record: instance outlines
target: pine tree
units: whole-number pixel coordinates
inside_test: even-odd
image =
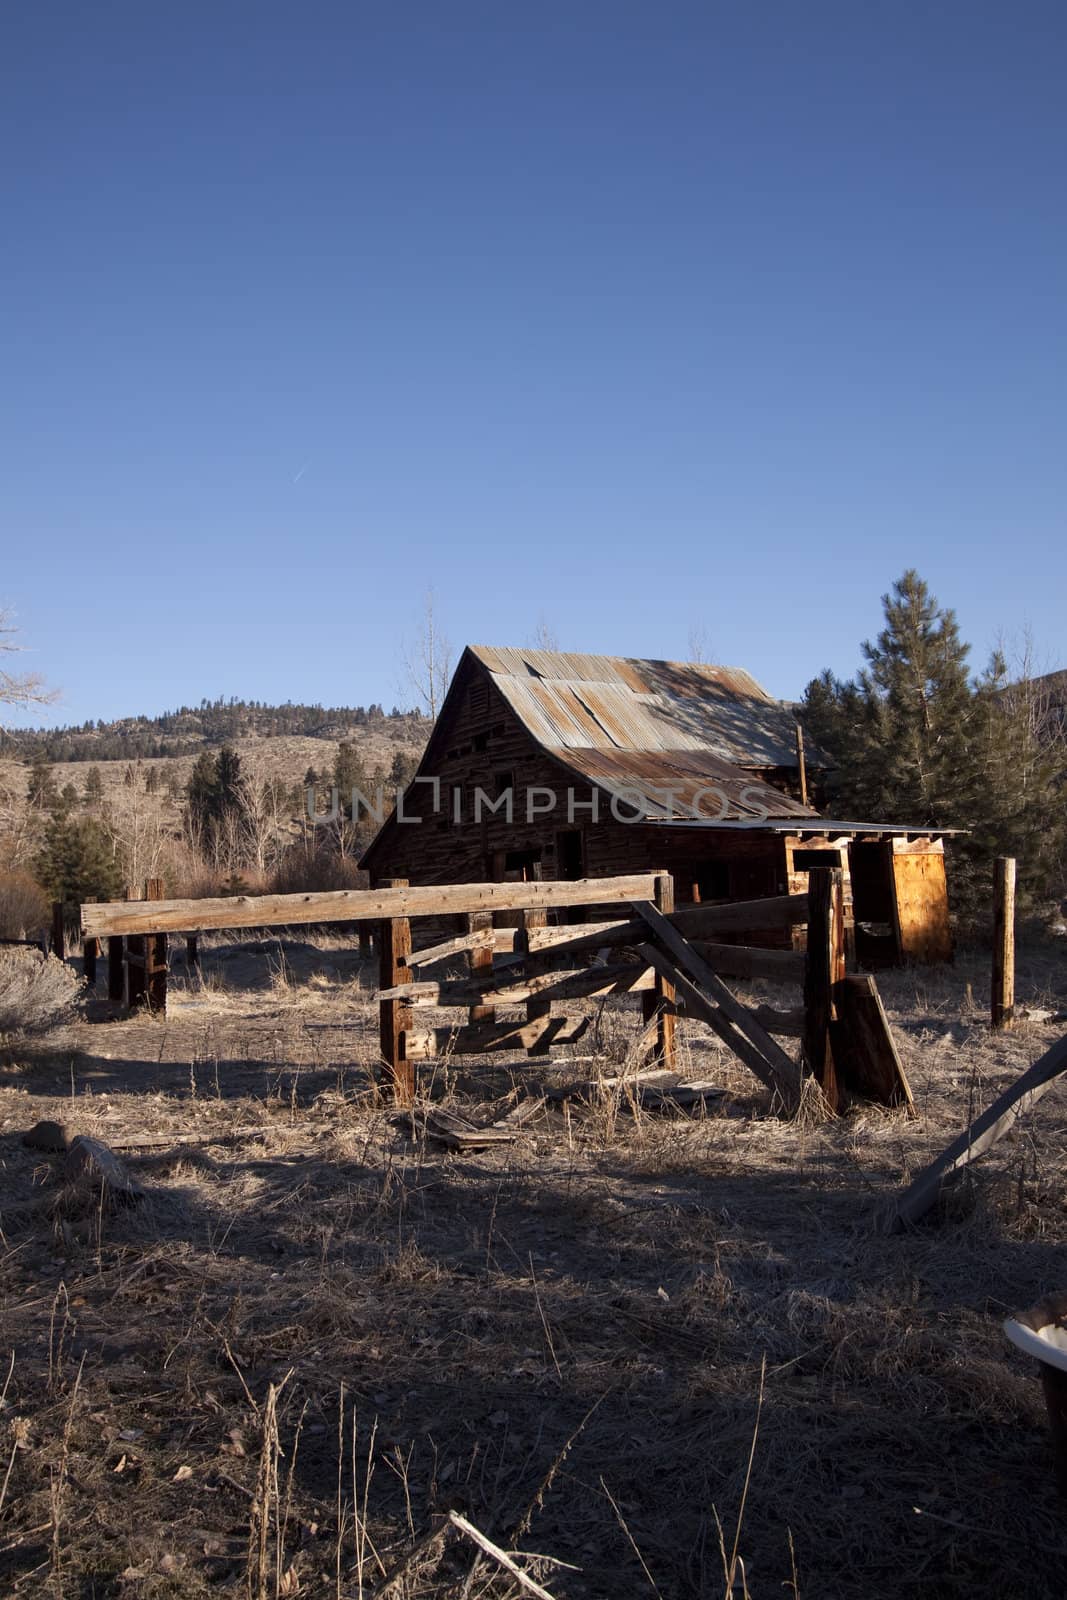
[[[38,809],[48,809],[55,804],[58,798],[58,792],[54,775],[51,766],[43,756],[35,756],[30,769],[28,788],[28,800],[30,805]]]
[[[968,672],[969,646],[961,639],[954,612],[941,608],[915,570],[908,570],[883,599],[885,625],[876,642],[861,645],[866,664],[855,680],[842,682],[827,671],[807,686],[802,717],[811,737],[836,763],[829,782],[832,809],[858,819],[966,831],[951,847],[950,893],[963,918],[981,918],[989,891],[993,858],[1000,853],[1018,857],[1023,895],[1038,892],[1051,840],[1059,837],[1063,806],[1055,797],[1054,774],[1023,719],[1012,716],[1005,698],[1006,670],[998,658],[976,684]]]
[[[52,899],[83,903],[89,899],[106,900],[116,898],[121,888],[121,872],[108,836],[101,823],[94,818],[73,818],[56,814],[48,825],[41,850],[34,865],[35,875]]]
[[[101,775],[98,766],[94,765],[87,771],[84,796],[85,804],[97,804],[103,799],[104,789]]]

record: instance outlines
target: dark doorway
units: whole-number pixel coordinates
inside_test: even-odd
[[[849,866],[852,889],[857,961],[860,966],[874,968],[894,965],[899,958],[894,923],[891,841],[853,842],[849,848]]]
[[[584,856],[581,830],[559,832],[557,836],[557,861],[559,878],[569,881],[575,881],[583,878]]]

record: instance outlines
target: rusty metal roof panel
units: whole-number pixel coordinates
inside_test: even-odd
[[[581,778],[617,797],[618,801],[650,821],[684,821],[765,820],[807,822],[818,815],[809,808],[706,752],[673,751],[668,753],[617,751],[594,748],[570,748],[555,757]]]
[[[794,708],[772,698],[750,674],[738,668],[531,650],[472,646],[472,653],[490,672],[500,690],[537,739],[550,750],[592,746],[637,751],[704,750],[728,762],[759,767],[795,767],[796,761]],[[808,753],[812,765],[825,764],[816,749]]]

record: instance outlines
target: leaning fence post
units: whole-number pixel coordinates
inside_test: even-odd
[[[1015,915],[1016,859],[996,858],[994,869],[994,914],[991,1005],[991,1025],[993,1029],[1007,1030],[1013,1026],[1015,995]]]
[[[809,871],[808,906],[808,935],[804,990],[805,1021],[804,1026],[804,1058],[808,1068],[815,1076],[831,1109],[840,1110],[840,1096],[831,1040],[831,1024],[836,1020],[835,985],[845,976],[844,905],[843,872],[841,868],[817,868]]]
[[[380,1034],[380,1051],[386,1077],[395,1099],[408,1105],[414,1100],[415,1084],[413,1064],[407,1060],[405,1035],[411,1024],[411,1006],[401,1000],[381,1000],[379,1004]],[[405,916],[381,919],[378,928],[379,964],[379,986],[383,991],[411,981],[411,970],[406,963],[411,951],[410,921]],[[408,879],[383,879],[378,888],[407,888]]]
[[[659,1066],[673,1071],[675,1063],[676,991],[674,986],[657,971],[653,989],[642,993],[642,1012],[646,1025],[655,1017],[657,1024],[657,1037],[654,1055]],[[674,883],[671,873],[661,872],[655,876],[654,904],[664,916],[669,917],[674,913]]]

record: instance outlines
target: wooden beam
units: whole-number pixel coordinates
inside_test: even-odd
[[[332,922],[446,916],[469,912],[615,904],[655,895],[655,873],[570,881],[481,883],[350,890],[294,894],[162,901],[156,904],[113,902],[82,906],[82,936],[231,928],[282,926]]]
[[[838,1082],[832,1043],[831,1027],[836,1020],[835,987],[845,975],[843,871],[839,868],[824,868],[809,872],[809,913],[804,995],[806,1022],[803,1050],[805,1064],[820,1084],[828,1106],[835,1112],[841,1109],[842,1097]]]
[[[403,1104],[413,1103],[415,1089],[414,1070],[404,1046],[411,1019],[411,1008],[401,999],[387,999],[379,1003],[380,1050],[387,1086],[397,1101]],[[381,920],[378,931],[379,965],[379,987],[384,991],[411,981],[407,960],[411,947],[409,922],[406,917],[395,916]],[[403,893],[407,880],[394,879],[383,882],[383,894]]]
[[[412,1006],[484,1006],[491,1011],[494,1006],[528,1005],[535,1003],[549,1007],[554,1000],[648,991],[655,988],[654,974],[640,960],[625,963],[560,970],[507,982],[506,973],[480,983],[423,981],[397,986],[379,993],[379,1000],[404,999]]]
[[[994,914],[991,1001],[991,1027],[997,1031],[1013,1028],[1015,996],[1015,912],[1016,862],[1014,858],[996,858],[994,866]]]
[[[771,1074],[772,1085],[788,1105],[795,1102],[799,1081],[797,1066],[758,1022],[752,1012],[738,1001],[718,976],[657,908],[646,902],[635,902],[635,908],[651,929],[658,944],[699,987],[706,1000],[717,1008],[763,1059],[765,1071]],[[642,947],[642,953],[647,954],[648,947]]]
[[[735,1025],[719,1006],[715,1004],[689,976],[680,970],[670,955],[651,942],[641,948],[641,954],[650,964],[673,979],[677,997],[681,999],[687,1014],[706,1022],[723,1041],[769,1090],[780,1093],[778,1077],[765,1057]]]
[[[108,957],[108,996],[110,1001],[117,1005],[122,1005],[125,997],[125,941],[122,936],[112,936],[107,939]]]
[[[520,926],[516,943],[520,943],[523,950],[529,952],[529,935],[546,927],[548,914],[542,907],[520,911]],[[535,1022],[551,1016],[553,994],[535,994],[526,1001],[526,1017],[529,1022]],[[546,1032],[528,1049],[530,1054],[547,1054],[551,1034]],[[534,881],[540,881],[542,877],[542,868],[539,862],[532,865],[531,874]]]
[[[796,749],[798,768],[800,795],[801,803],[806,806],[808,802],[808,793],[803,729],[798,721],[795,726],[796,738]]]
[[[756,978],[785,983],[803,984],[805,971],[805,957],[803,952],[764,949],[752,947],[715,944],[692,939],[691,945],[718,975],[746,979]]]
[[[1066,1037],[1056,1043],[1007,1090],[1002,1094],[921,1173],[894,1203],[885,1221],[885,1231],[895,1232],[920,1220],[937,1201],[944,1179],[951,1173],[964,1167],[983,1154],[1015,1126],[1019,1119],[1039,1101],[1067,1069],[1067,1041]]]
[[[65,915],[64,902],[55,900],[52,904],[52,953],[61,961],[66,960]]]
[[[502,934],[508,936],[504,949],[512,950],[515,930],[499,930],[481,928],[476,932],[463,934],[414,951],[407,957],[407,965],[412,969],[437,962],[448,957],[464,954],[472,949],[485,947],[493,950],[502,948],[497,936]]]

